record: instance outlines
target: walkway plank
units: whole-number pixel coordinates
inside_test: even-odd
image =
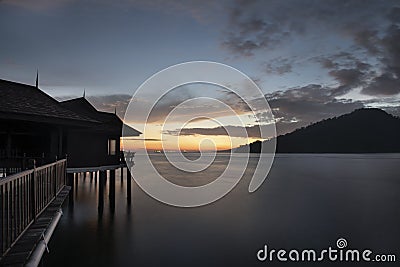
[[[60,209],[65,199],[66,199],[71,188],[68,186],[64,186],[63,188],[57,196],[49,205],[30,227],[26,230],[16,243],[11,248],[0,261],[0,266],[23,266],[29,259],[35,249],[37,244],[41,241],[43,235],[47,230],[52,221],[56,214]]]

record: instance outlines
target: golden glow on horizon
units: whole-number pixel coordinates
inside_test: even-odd
[[[179,150],[184,151],[200,151],[198,150],[206,151],[223,150],[227,150],[233,148],[259,140],[258,138],[244,138],[224,136],[214,136],[196,135],[191,136],[184,136],[176,137],[179,144],[177,147],[174,142],[171,142],[171,140],[155,141],[135,140],[127,140],[121,141],[121,147],[123,147],[122,143],[126,143],[124,149],[129,150],[137,151],[138,150],[167,150],[175,151]]]
[[[205,135],[199,134],[187,135],[176,132],[179,129],[189,129],[194,128],[198,129],[202,128],[207,129],[211,129],[225,125],[235,125],[243,127],[246,125],[252,125],[256,124],[256,119],[250,114],[243,114],[234,116],[219,117],[218,120],[207,119],[201,120],[195,120],[187,122],[172,121],[163,124],[159,122],[155,123],[140,124],[130,123],[130,126],[144,133],[136,140],[126,139],[121,142],[122,146],[125,144],[125,149],[135,151],[144,150],[148,150],[152,151],[157,150],[180,151],[205,151],[226,150],[234,148],[260,140],[260,138],[246,137],[231,137],[227,135]],[[239,125],[238,120],[241,122]]]

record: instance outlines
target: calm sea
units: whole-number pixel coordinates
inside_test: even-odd
[[[79,177],[74,190],[74,201],[64,203],[63,210],[64,214],[49,244],[49,252],[43,259],[43,266],[288,266],[400,266],[400,154],[342,155],[304,155],[294,154],[290,155],[277,155],[267,179],[257,192],[250,194],[247,190],[252,171],[257,161],[257,157],[252,158],[244,177],[228,195],[216,202],[199,208],[177,208],[163,204],[149,197],[132,181],[132,202],[127,201],[126,174],[122,182],[117,171],[115,209],[109,204],[108,178],[103,197],[104,203],[103,209],[99,209],[99,181],[89,177]],[[336,241],[340,238],[347,239],[347,248],[363,250],[368,248],[376,254],[396,254],[396,263],[349,263],[345,262],[301,263],[280,263],[276,258],[271,262],[259,262],[255,253],[266,245],[271,249],[310,249],[321,250],[330,247],[336,248]],[[208,182],[220,174],[226,165],[228,157],[221,154],[205,175],[189,175],[184,172],[175,170],[160,156],[155,155],[155,162],[158,169],[173,182],[182,185],[200,185]]]

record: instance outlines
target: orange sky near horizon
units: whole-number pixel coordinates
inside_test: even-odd
[[[149,140],[150,141],[142,140],[127,140],[121,141],[121,149],[137,151],[141,150],[158,151],[166,150],[173,151],[181,150],[182,151],[215,151],[226,150],[230,149],[259,140],[260,139],[254,138],[244,138],[224,136],[216,136],[192,135],[190,136],[179,136],[175,142],[168,140],[159,141]],[[123,146],[125,141],[125,147]]]

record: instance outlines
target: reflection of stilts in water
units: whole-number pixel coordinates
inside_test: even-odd
[[[124,176],[127,180],[126,187],[127,206],[130,207],[132,198],[132,177],[130,172],[127,168],[125,176],[124,171],[125,165],[121,165],[116,168],[109,168],[105,169],[104,167],[90,168],[73,168],[69,169],[70,173],[68,173],[68,182],[71,187],[69,202],[70,216],[74,215],[73,214],[74,203],[77,199],[78,195],[78,182],[85,182],[86,178],[90,180],[88,181],[89,187],[89,192],[91,192],[93,188],[98,191],[98,218],[100,222],[104,214],[105,196],[108,192],[109,209],[112,220],[115,213],[116,203],[116,176],[118,172],[121,176],[121,195],[124,195],[124,181],[123,183]],[[107,186],[107,178],[109,180]]]
[[[67,183],[71,188],[70,192],[69,190],[68,203],[68,210],[69,210],[68,214],[71,218],[73,216],[74,204],[74,178],[75,174],[73,173],[68,173],[67,176]]]
[[[124,151],[125,163],[126,161],[127,165],[134,165],[134,158],[135,152],[128,151]]]
[[[99,179],[98,186],[99,184],[98,197],[98,220],[101,221],[103,215],[104,207],[104,191],[106,175],[106,171],[99,171]]]
[[[121,189],[123,186],[123,181],[124,173],[124,169],[122,166],[120,169],[120,176],[121,180],[120,178],[121,184]]]
[[[115,211],[115,170],[110,170],[109,175],[109,197],[110,213],[112,218],[113,218]]]
[[[132,179],[130,170],[127,167],[127,201],[128,205],[131,205],[131,185]]]
[[[81,173],[76,173],[74,176],[75,181],[74,184],[74,189],[75,193],[74,191],[75,197],[74,195],[75,199],[76,199],[78,195],[78,189],[79,175],[80,177]]]

